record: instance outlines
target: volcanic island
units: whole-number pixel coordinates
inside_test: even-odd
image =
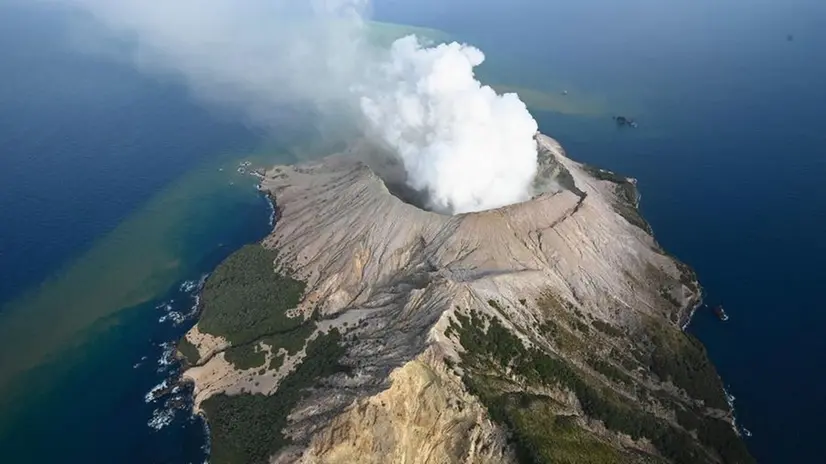
[[[555,140],[537,133],[539,165],[531,200],[491,210],[449,216],[424,209],[381,172],[387,167],[371,163],[355,149],[309,163],[269,168],[259,186],[273,202],[278,214],[272,232],[261,242],[238,249],[210,275],[202,292],[198,323],[178,343],[178,351],[187,366],[182,379],[193,384],[194,410],[205,417],[209,428],[212,463],[601,463],[753,463],[737,431],[723,385],[701,342],[683,331],[703,293],[693,270],[661,249],[638,209],[637,181],[573,161]]]

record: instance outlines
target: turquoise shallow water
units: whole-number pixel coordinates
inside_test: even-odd
[[[696,267],[712,301],[724,301],[732,319],[724,325],[707,313],[699,313],[691,328],[706,344],[736,400],[739,421],[755,434],[747,443],[761,462],[821,462],[826,454],[816,422],[824,413],[824,314],[817,289],[826,252],[821,238],[826,231],[826,157],[826,137],[820,127],[826,106],[826,62],[820,56],[826,37],[818,22],[826,10],[819,2],[676,1],[665,5],[652,0],[557,2],[492,0],[487,2],[386,0],[376,3],[377,18],[441,28],[483,47],[490,61],[481,72],[490,81],[543,90],[556,97],[564,88],[572,101],[561,106],[556,98],[534,111],[543,131],[560,139],[572,157],[639,177],[645,214],[665,248]],[[204,454],[201,425],[181,414],[159,432],[147,425],[167,399],[145,404],[144,395],[175,367],[158,365],[166,343],[187,328],[158,321],[167,311],[155,308],[173,298],[172,309],[186,311],[192,298],[179,292],[181,281],[198,278],[234,248],[265,233],[269,210],[248,179],[233,172],[238,161],[259,146],[272,146],[260,162],[289,161],[289,141],[268,139],[221,114],[199,107],[181,86],[140,75],[129,67],[92,55],[77,55],[66,39],[66,18],[0,5],[0,45],[0,63],[0,255],[0,368],[4,395],[0,407],[0,448],[4,462],[201,462]],[[618,130],[609,118],[614,113],[635,116],[642,126],[636,131]],[[21,377],[8,374],[32,365],[41,366]]]

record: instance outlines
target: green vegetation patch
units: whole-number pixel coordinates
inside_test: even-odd
[[[561,350],[571,352],[585,348],[581,335],[586,335],[590,334],[590,328],[586,321],[587,317],[583,312],[578,309],[574,303],[557,295],[551,291],[545,291],[536,302],[539,309],[543,311],[547,318],[539,327],[540,331],[549,335]]]
[[[589,326],[584,322],[580,319],[573,319],[572,322],[573,327],[578,331],[584,334],[588,334],[589,332]]]
[[[238,369],[245,370],[262,366],[266,361],[266,353],[257,343],[250,343],[235,347],[231,347],[225,350],[225,359],[234,365]]]
[[[733,429],[730,423],[715,417],[706,416],[696,409],[688,409],[677,406],[676,411],[677,420],[686,430],[695,431],[700,441],[707,444],[718,451],[724,462],[731,463],[751,462],[746,446]]]
[[[620,329],[610,324],[600,320],[595,320],[591,322],[591,325],[599,331],[609,336],[616,337],[620,337],[624,335],[624,332]]]
[[[305,283],[274,272],[274,263],[277,253],[258,244],[244,246],[220,264],[206,282],[202,297],[203,308],[198,327],[204,332],[225,337],[236,346],[254,341],[265,335],[293,330],[304,323],[304,319],[287,317],[286,311],[297,306],[305,290]]]
[[[652,235],[652,230],[650,226],[640,213],[637,207],[639,199],[639,194],[636,186],[625,177],[610,171],[587,165],[583,167],[591,176],[599,180],[607,181],[616,184],[616,189],[617,201],[612,205],[615,211],[631,224]]]
[[[588,165],[583,165],[584,170],[590,175],[596,179],[604,181],[611,182],[617,184],[628,183],[629,181],[626,177],[605,169],[601,169],[594,166]]]
[[[463,362],[467,356],[474,364],[481,364],[492,361],[501,366],[510,366],[516,357],[527,355],[528,351],[521,340],[515,336],[496,319],[492,319],[473,310],[468,317],[456,312],[455,316],[461,326],[453,328],[459,333],[459,342],[466,351]],[[483,329],[488,322],[487,332]]]
[[[717,451],[726,463],[749,463],[754,462],[741,438],[734,431],[731,424],[720,419],[706,416],[701,427],[697,430],[700,441],[709,445]]]
[[[571,302],[563,298],[558,296],[553,291],[544,291],[537,301],[537,306],[551,316],[557,316],[566,312],[572,312],[576,310],[576,306]]]
[[[341,335],[335,328],[330,333],[321,335],[307,344],[306,356],[301,364],[283,380],[275,394],[268,396],[260,394],[216,395],[204,401],[203,406],[210,426],[211,440],[211,451],[210,462],[219,464],[250,463],[266,463],[269,457],[292,442],[281,431],[287,424],[287,416],[308,391],[319,379],[346,370],[338,361],[344,354],[344,348],[340,345]]]
[[[720,409],[727,410],[728,406],[722,386],[715,368],[711,363],[704,347],[701,342],[691,335],[653,323],[649,331],[654,348],[651,354],[650,366],[652,371],[663,380],[669,380],[677,386],[685,390],[690,396],[704,401],[707,406]]]
[[[518,458],[520,462],[574,464],[616,464],[636,462],[622,451],[609,445],[590,432],[578,426],[575,417],[561,414],[552,400],[546,397],[521,393],[507,393],[489,398],[489,400],[498,404],[495,408],[499,413],[498,420],[508,425],[510,429],[518,431],[513,438],[517,441]]]
[[[609,362],[601,358],[591,357],[587,361],[592,368],[614,382],[624,385],[629,386],[633,384],[633,379],[626,373]]]
[[[554,342],[560,350],[568,352],[576,351],[583,348],[583,343],[579,337],[573,332],[564,326],[554,321],[549,319],[540,324],[538,327],[540,333],[548,336],[550,340]]]
[[[680,282],[692,291],[696,293],[700,291],[698,282],[698,278],[695,271],[688,265],[678,260],[672,256],[671,258],[673,259],[680,272]]]
[[[582,200],[587,196],[585,192],[578,188],[573,178],[568,169],[561,164],[557,163],[556,180],[560,186],[578,196]]]
[[[557,338],[562,330],[556,322],[552,320],[546,320],[539,325],[538,329],[541,334],[545,334],[552,338]]]
[[[551,432],[555,429],[549,424],[538,425],[537,421],[550,420],[548,410],[536,414],[546,418],[537,418],[531,413],[528,418],[516,415],[510,406],[512,401],[505,389],[499,387],[501,376],[494,376],[490,372],[504,372],[506,367],[514,375],[531,384],[561,387],[573,392],[577,397],[584,412],[590,417],[601,420],[608,429],[626,434],[635,439],[646,438],[667,458],[677,463],[695,463],[711,461],[710,457],[688,433],[653,415],[641,410],[638,404],[631,403],[606,387],[593,385],[575,368],[566,362],[534,347],[527,348],[520,339],[504,328],[498,320],[473,312],[468,316],[456,314],[460,327],[455,327],[465,352],[461,354],[466,371],[463,379],[469,390],[485,404],[494,419],[509,426],[520,454],[526,462],[561,462],[552,456],[554,443],[558,438]],[[747,452],[742,452],[726,441],[733,448],[718,451],[722,455],[736,456],[737,460],[730,462],[753,462]],[[603,448],[592,443],[584,448],[577,448],[577,459],[583,459],[584,449],[592,449],[592,459],[602,458]],[[713,447],[717,442],[706,441]]]
[[[680,301],[675,297],[674,297],[672,293],[667,287],[663,286],[659,290],[659,295],[668,302],[672,305],[678,308],[682,306]]]
[[[612,348],[610,353],[610,357],[617,362],[627,371],[632,371],[636,370],[639,366],[638,361],[634,358],[627,356],[619,351],[618,349]]]
[[[711,363],[701,342],[689,334],[652,324],[650,331],[654,348],[651,357],[651,370],[661,379],[670,381],[687,392],[690,396],[704,401],[706,406],[725,410],[729,408],[718,374]],[[699,440],[713,449],[723,458],[724,462],[741,463],[754,462],[745,445],[729,423],[720,419],[704,415],[700,411],[676,407],[677,420],[685,429],[696,431]]]
[[[264,343],[272,347],[272,353],[277,352],[279,348],[283,348],[291,355],[298,353],[304,346],[307,340],[317,328],[315,322],[308,322],[290,331],[268,335],[261,339]]]
[[[275,354],[271,357],[268,369],[274,371],[280,369],[283,364],[285,359],[285,355],[281,354]]]
[[[629,203],[627,199],[628,191],[633,188],[636,192],[636,187],[629,183],[627,183],[617,187],[620,200],[613,203],[613,209],[628,222],[632,225],[644,231],[650,235],[654,235],[650,225],[643,217],[639,211],[635,203]]]
[[[188,341],[185,336],[178,341],[177,348],[178,352],[182,355],[185,362],[189,365],[196,365],[200,358],[200,355],[198,350],[195,345]]]
[[[489,305],[495,309],[501,312],[503,309],[497,301],[493,299],[489,299],[488,302]]]

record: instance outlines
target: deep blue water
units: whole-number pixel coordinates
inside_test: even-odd
[[[0,257],[0,311],[12,311],[8,303],[65,268],[160,191],[189,172],[211,161],[242,154],[262,144],[261,136],[249,128],[196,104],[185,89],[174,82],[153,79],[100,55],[77,52],[66,17],[29,8],[16,8],[0,2]],[[102,319],[79,336],[80,344],[63,348],[55,360],[30,372],[25,379],[28,394],[10,408],[0,408],[0,461],[7,463],[63,462],[176,463],[205,461],[203,424],[180,410],[174,414],[172,424],[157,431],[147,425],[153,415],[171,411],[164,404],[173,395],[146,404],[144,394],[179,368],[175,363],[160,365],[169,342],[180,337],[191,325],[191,320],[175,325],[170,320],[158,322],[168,311],[189,312],[193,304],[193,293],[180,291],[175,281],[166,292],[155,295],[147,302]],[[254,193],[223,192],[224,198],[203,198],[214,208],[194,209],[187,218],[197,222],[179,248],[179,257],[189,279],[198,279],[240,245],[260,239],[268,229],[268,202]],[[170,229],[171,247],[179,237]],[[169,302],[169,309],[155,308]]]
[[[559,139],[573,157],[639,178],[644,212],[664,247],[696,268],[712,302],[723,301],[732,319],[723,325],[708,313],[698,313],[690,329],[704,341],[730,390],[736,397],[738,420],[755,434],[747,443],[760,462],[825,462],[826,446],[819,436],[819,418],[826,415],[824,359],[826,315],[818,288],[826,256],[826,189],[822,182],[826,177],[826,58],[826,5],[814,1],[606,0],[565,1],[519,0],[379,0],[374,8],[377,18],[441,28],[484,48],[494,68],[515,84],[599,96],[616,105],[609,111],[638,118],[639,130],[617,130],[608,114],[584,117],[537,112],[541,130]],[[0,262],[0,306],[71,262],[165,186],[214,157],[247,151],[262,143],[257,133],[193,102],[182,86],[144,76],[125,65],[94,55],[76,54],[67,39],[66,18],[0,5]],[[187,327],[158,322],[157,304],[174,298],[174,308],[187,309],[192,303],[173,286],[150,301],[99,322],[87,343],[66,353],[58,394],[51,390],[19,420],[15,432],[0,436],[3,462],[79,462],[95,457],[104,462],[197,462],[203,459],[200,425],[178,413],[175,424],[156,432],[145,425],[162,403],[145,404],[142,396],[167,374],[158,370],[159,344],[177,337]],[[266,228],[266,206],[261,202],[222,203],[203,214],[204,225],[188,244],[187,267],[197,279],[237,245],[257,239]]]
[[[183,87],[142,76],[131,68],[98,55],[78,53],[69,39],[71,28],[62,16],[0,5],[0,63],[4,63],[0,75],[0,205],[0,276],[0,306],[32,283],[42,279],[92,245],[93,240],[111,229],[155,192],[210,156],[230,151],[240,153],[254,148],[258,137],[244,125],[229,122],[193,103]]]
[[[171,359],[169,341],[181,336],[189,327],[157,322],[167,311],[155,307],[171,300],[174,310],[188,312],[194,303],[191,295],[174,290],[160,303],[152,302],[122,311],[118,317],[100,321],[99,325],[107,325],[82,347],[65,354],[71,364],[67,373],[60,376],[60,393],[42,395],[28,413],[18,417],[14,427],[1,438],[4,462],[87,462],[95,458],[102,462],[166,463],[203,462],[206,455],[203,423],[189,413],[166,405],[168,399],[185,399],[187,392],[183,391],[155,401],[145,402],[144,395],[163,380],[174,375],[179,366],[174,363],[165,364]],[[152,418],[167,415],[169,422],[157,430],[148,425]],[[52,379],[53,372],[42,373]]]
[[[826,462],[826,443],[821,439],[820,419],[826,415],[826,336],[826,314],[821,291],[826,256],[826,130],[826,29],[826,3],[813,1],[687,1],[626,0],[544,1],[536,0],[487,1],[387,0],[376,11],[382,17],[446,29],[483,48],[491,61],[513,63],[512,74],[525,73],[524,82],[541,85],[542,78],[561,82],[580,91],[599,93],[618,103],[613,112],[637,117],[641,127],[637,131],[618,130],[608,118],[536,114],[541,130],[559,139],[572,157],[637,177],[643,198],[642,209],[664,247],[696,268],[711,302],[724,302],[732,320],[722,323],[709,313],[698,313],[690,329],[703,341],[736,401],[738,421],[754,433],[746,443],[760,462]]]

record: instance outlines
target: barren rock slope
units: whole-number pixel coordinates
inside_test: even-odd
[[[298,286],[293,300],[285,297],[271,303],[245,296],[222,303],[221,294],[258,285],[235,275],[249,267],[231,257],[206,283],[202,321],[184,338],[192,367],[185,375],[195,382],[196,404],[212,425],[214,462],[446,463],[451,462],[745,462],[751,461],[732,425],[731,413],[718,378],[700,343],[679,330],[701,295],[693,272],[660,249],[636,208],[637,196],[634,181],[570,161],[555,140],[539,135],[541,167],[532,201],[483,212],[446,217],[400,201],[368,166],[346,154],[303,165],[273,167],[261,183],[277,204],[278,221],[260,250],[275,267],[257,278]]]

